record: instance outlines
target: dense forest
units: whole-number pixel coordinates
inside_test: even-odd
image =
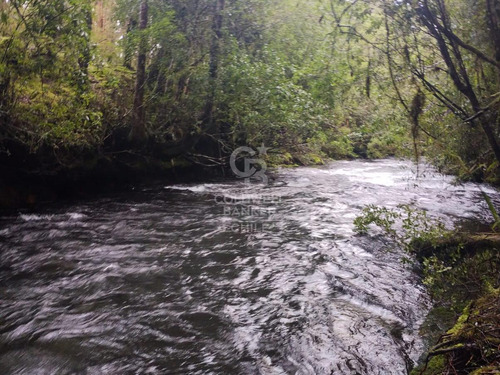
[[[263,144],[271,148],[269,164],[317,164],[329,158],[378,158],[388,156],[425,157],[440,168],[466,179],[496,181],[500,155],[498,132],[500,125],[500,6],[496,0],[468,1],[428,0],[424,1],[262,0],[240,1],[107,0],[29,1],[5,0],[0,3],[0,156],[4,176],[48,177],[71,175],[71,181],[109,174],[147,174],[181,166],[226,166],[231,151],[241,145],[256,146]]]
[[[165,369],[187,373],[318,373],[498,374],[500,363],[500,271],[498,193],[500,182],[500,0],[0,0],[0,210],[0,296],[6,307],[0,314],[0,373],[28,373],[39,365],[52,373],[138,373],[164,373]],[[281,183],[254,187],[261,199],[271,189],[280,199],[257,202],[279,217],[267,239],[242,235],[241,225],[263,220],[241,194],[249,185],[204,183],[225,180],[233,152],[242,146],[260,150],[266,166],[317,166],[333,160],[364,159],[334,163],[322,168],[279,168]],[[401,169],[428,168],[432,176],[413,182]],[[86,198],[96,198],[61,209],[56,202],[67,197]],[[119,196],[100,202],[93,194],[99,190]],[[167,187],[136,188],[155,180],[169,183]],[[435,303],[432,309],[421,302],[428,296]],[[202,181],[201,186],[171,186]]]

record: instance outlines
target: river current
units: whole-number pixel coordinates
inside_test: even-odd
[[[461,220],[488,220],[489,211],[479,191],[483,189],[498,203],[500,195],[487,185],[454,184],[452,179],[424,165],[418,169],[410,162],[396,160],[335,162],[323,167],[277,170],[267,185],[227,180],[204,184],[139,187],[134,190],[88,201],[54,205],[34,212],[0,216],[0,374],[212,374],[405,374],[411,363],[418,360],[424,349],[418,332],[431,304],[425,290],[411,268],[400,261],[402,255],[398,250],[388,251],[385,238],[355,235],[352,222],[366,204],[395,207],[399,204],[412,204],[451,224]]]

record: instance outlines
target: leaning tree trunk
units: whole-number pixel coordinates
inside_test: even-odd
[[[420,19],[430,34],[436,41],[442,57],[447,67],[447,71],[455,86],[468,100],[474,113],[468,122],[473,125],[479,123],[485,134],[492,151],[500,166],[500,146],[495,133],[494,129],[491,125],[491,118],[485,114],[467,71],[461,51],[460,47],[464,48],[472,52],[478,57],[486,60],[497,69],[499,69],[498,62],[494,59],[490,58],[474,48],[466,44],[457,37],[453,32],[445,4],[443,0],[437,0],[439,12],[439,18],[435,15],[429,6],[428,0],[424,0],[420,7]]]
[[[148,4],[147,0],[142,0],[140,5],[139,30],[143,33],[141,33],[138,57],[133,107],[132,126],[129,136],[130,141],[136,144],[143,144],[147,139],[144,102],[144,92],[146,77],[146,61],[147,49],[146,36],[144,35],[144,31],[147,27],[148,21]]]
[[[500,62],[500,3],[496,0],[486,0],[486,16],[490,31],[491,39],[494,45],[495,51],[495,58],[497,62]]]

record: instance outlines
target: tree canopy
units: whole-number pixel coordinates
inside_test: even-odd
[[[404,156],[425,156],[435,164],[466,179],[497,179],[500,156],[498,141],[500,94],[500,4],[494,0],[406,0],[391,2],[379,0],[209,0],[64,0],[56,1],[4,0],[0,1],[0,152],[8,159],[14,152],[37,156],[48,169],[88,162],[90,155],[110,158],[128,150],[167,161],[179,157],[193,163],[213,166],[227,163],[231,151],[242,145],[272,147],[271,162],[311,164],[329,158]],[[34,168],[28,163],[23,168]]]

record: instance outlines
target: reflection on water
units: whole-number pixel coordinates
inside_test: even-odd
[[[269,186],[231,182],[151,188],[73,206],[55,207],[41,212],[0,218],[0,374],[130,374],[403,374],[423,349],[417,332],[428,308],[427,296],[413,274],[399,262],[399,254],[383,252],[384,242],[354,235],[352,221],[366,203],[390,206],[409,202],[451,222],[460,218],[481,218],[488,213],[476,185],[453,185],[451,179],[437,174],[429,167],[417,180],[410,163],[388,160],[376,162],[336,162],[327,167],[280,170]],[[497,201],[499,194],[486,186],[481,186]]]

